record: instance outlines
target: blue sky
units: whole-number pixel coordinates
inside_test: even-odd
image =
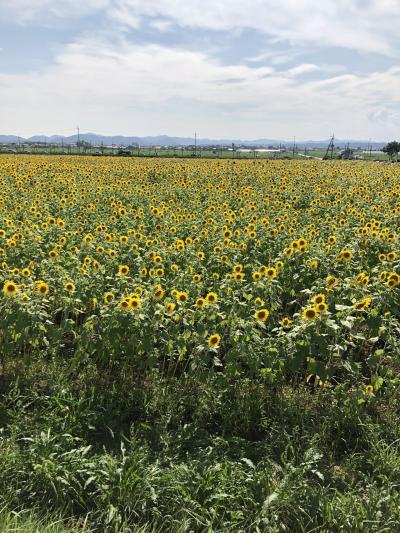
[[[72,134],[78,124],[82,130],[106,134],[191,136],[196,129],[200,137],[250,139],[254,138],[309,139],[327,138],[334,132],[337,137],[385,140],[400,137],[400,0],[184,0],[34,0],[0,0],[0,133],[27,136],[34,134]]]

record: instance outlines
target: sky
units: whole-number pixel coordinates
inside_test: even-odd
[[[0,134],[31,135],[73,135],[79,125],[81,132],[141,136],[151,135],[192,136],[196,130],[198,137],[248,139],[326,139],[333,133],[340,138],[389,140],[400,137],[400,0],[56,0],[0,0]]]

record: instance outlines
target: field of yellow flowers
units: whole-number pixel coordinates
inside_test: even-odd
[[[203,161],[134,160],[77,158],[9,157],[1,158],[0,173],[2,184],[0,239],[2,297],[0,302],[2,355],[5,360],[16,355],[31,356],[36,350],[104,361],[127,357],[138,372],[156,368],[170,375],[185,372],[222,372],[230,376],[262,376],[272,382],[294,374],[327,386],[343,382],[347,375],[362,372],[367,395],[396,380],[389,362],[398,345],[399,265],[398,217],[400,213],[400,172],[398,167],[355,163]]]
[[[49,387],[57,372],[66,376],[65,387],[74,380],[73,401],[60,399],[61,384],[48,397],[57,396],[58,404],[45,409],[60,409],[59,417],[51,423],[60,436],[62,421],[76,406],[75,422],[84,413],[90,427],[90,416],[79,402],[95,374],[120,406],[111,417],[122,417],[125,430],[133,420],[121,402],[137,387],[144,391],[155,375],[164,383],[176,383],[183,396],[172,401],[178,411],[210,383],[222,393],[232,386],[236,392],[224,403],[232,409],[219,414],[221,428],[231,416],[243,431],[251,442],[261,426],[252,419],[254,397],[262,404],[261,389],[269,396],[287,391],[305,390],[310,407],[321,395],[342,409],[372,408],[386,394],[396,393],[399,384],[400,346],[400,254],[399,237],[400,203],[400,166],[373,163],[322,161],[239,161],[27,156],[0,156],[0,317],[1,387],[9,396],[16,378],[23,381],[35,369],[35,405],[43,399],[39,387]],[[182,519],[179,509],[165,526],[149,502],[160,503],[151,493],[145,506],[124,514],[117,501],[96,500],[98,491],[87,502],[71,495],[88,492],[101,476],[100,467],[64,494],[65,483],[55,481],[36,458],[46,496],[39,505],[66,509],[73,513],[106,507],[108,518],[98,518],[99,531],[108,522],[118,528],[126,520],[178,531],[178,523],[187,519],[188,531],[247,530],[274,531],[280,521],[297,530],[309,530],[289,507],[267,514],[279,491],[270,498],[262,490],[261,505],[235,500],[236,514],[228,515],[218,507],[209,518],[193,509]],[[145,441],[154,443],[157,421],[146,410]],[[31,506],[38,505],[36,477],[25,499]],[[69,430],[90,444],[96,440],[83,435],[83,427]],[[249,458],[242,464],[253,475],[257,468]],[[128,387],[114,390],[117,373]],[[54,494],[46,484],[46,475],[60,490]],[[42,377],[43,364],[52,369],[52,378]],[[51,431],[40,438],[52,449]],[[313,472],[319,457],[317,451],[308,464]],[[20,438],[35,438],[32,428]],[[234,484],[222,490],[233,497]],[[245,408],[238,398],[243,396],[250,400]],[[190,380],[189,392],[181,392]],[[100,395],[91,401],[101,404]]]

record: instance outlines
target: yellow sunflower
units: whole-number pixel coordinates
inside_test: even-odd
[[[19,288],[14,282],[10,281],[6,281],[4,284],[3,289],[3,293],[7,296],[14,296],[19,290]]]
[[[318,312],[316,308],[314,307],[304,308],[302,315],[304,319],[310,321],[315,320],[318,316]]]
[[[219,334],[212,334],[208,339],[208,343],[210,347],[214,347],[214,348],[219,346],[221,338]]]
[[[270,313],[267,309],[260,309],[256,311],[254,317],[255,315],[256,320],[260,322],[264,322],[268,320]]]

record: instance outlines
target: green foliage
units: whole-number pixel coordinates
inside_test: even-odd
[[[57,527],[70,531],[75,522],[84,531],[310,531],[316,528],[329,530],[380,531],[393,527],[399,517],[396,485],[400,469],[398,394],[395,390],[385,392],[378,409],[373,402],[347,403],[347,392],[341,401],[337,392],[312,385],[279,389],[265,381],[227,379],[216,376],[202,383],[192,378],[166,378],[153,373],[144,379],[126,375],[126,369],[119,367],[104,372],[89,364],[82,366],[79,373],[71,373],[67,365],[57,360],[46,365],[39,361],[10,370],[10,381],[3,397],[0,466],[0,489],[5,509],[34,509],[38,516],[45,511],[63,518]],[[54,522],[49,516],[41,524]]]
[[[392,158],[400,152],[400,143],[396,141],[393,141],[388,143],[383,147],[383,151],[388,154],[388,156]]]

